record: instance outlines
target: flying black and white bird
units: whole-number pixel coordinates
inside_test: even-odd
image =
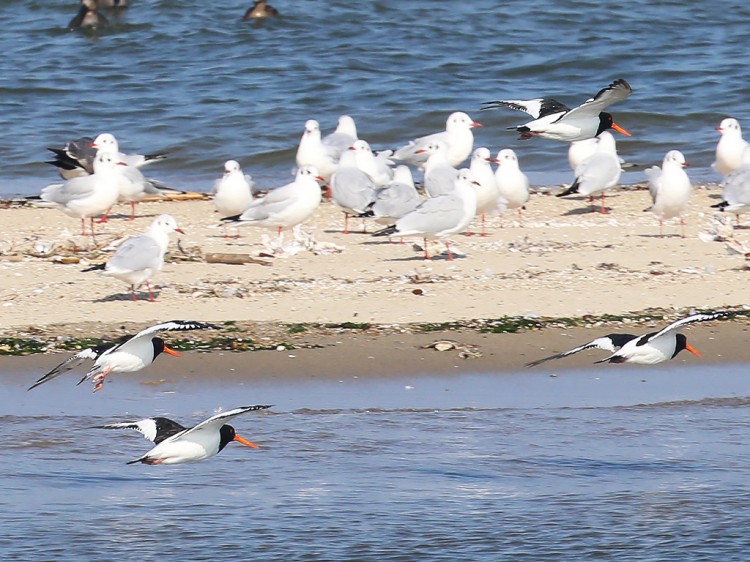
[[[252,448],[258,448],[258,446],[237,434],[232,426],[224,423],[246,412],[268,409],[272,405],[252,405],[233,409],[213,416],[191,428],[187,428],[176,422],[164,417],[148,418],[136,421],[103,425],[103,429],[132,429],[138,431],[147,439],[155,443],[154,447],[144,455],[126,464],[142,463],[151,465],[162,464],[175,464],[200,461],[217,454],[231,441],[236,441]]]
[[[630,96],[633,88],[623,79],[617,79],[581,105],[572,109],[552,98],[541,98],[529,100],[497,100],[484,102],[481,110],[505,107],[525,112],[535,119],[520,126],[509,127],[520,132],[519,139],[527,139],[537,136],[567,142],[578,141],[598,136],[602,132],[611,128],[627,136],[632,136],[627,131],[615,123],[612,114],[602,111],[607,107]]]
[[[570,350],[527,363],[526,367],[533,367],[553,359],[559,359],[589,349],[600,349],[612,352],[610,356],[595,362],[652,364],[658,363],[672,359],[684,349],[701,358],[700,353],[688,343],[685,335],[677,332],[681,328],[693,323],[714,320],[733,316],[739,313],[734,311],[720,311],[716,312],[694,314],[674,322],[660,331],[638,336],[631,334],[611,334],[597,338],[587,343]]]
[[[179,320],[175,320],[155,325],[145,329],[133,336],[125,336],[116,341],[103,344],[82,350],[58,365],[35,382],[29,389],[30,390],[76,367],[86,360],[94,360],[94,365],[78,383],[91,379],[95,384],[94,393],[102,388],[107,375],[113,372],[135,372],[148,366],[163,352],[178,357],[179,353],[169,348],[157,334],[166,331],[185,331],[201,329],[219,329],[219,327],[207,323]]]

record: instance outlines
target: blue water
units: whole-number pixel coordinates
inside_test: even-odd
[[[247,374],[212,381],[209,373],[154,386],[146,382],[163,377],[157,372],[114,377],[97,396],[74,384],[75,377],[62,377],[29,393],[24,389],[39,374],[30,369],[4,375],[0,385],[4,414],[0,418],[0,555],[3,560],[269,560],[394,561],[517,560],[720,561],[747,559],[750,518],[750,449],[746,437],[750,414],[750,382],[742,365],[561,371],[556,378],[543,372],[472,375],[279,380],[265,381],[248,363]],[[233,423],[239,433],[261,445],[256,451],[235,444],[203,463],[169,466],[125,465],[150,447],[136,432],[97,429],[102,424],[160,413],[189,425],[211,415],[216,407],[230,408],[245,403],[275,403],[271,411],[239,417]]]
[[[569,182],[565,144],[539,139],[521,143],[506,127],[523,122],[525,115],[508,110],[479,111],[481,101],[551,95],[574,106],[616,78],[626,78],[635,90],[630,99],[611,108],[618,122],[633,133],[632,139],[618,135],[620,155],[629,161],[645,165],[660,162],[667,149],[679,148],[686,154],[694,181],[720,180],[709,168],[718,134],[712,129],[728,114],[743,120],[750,110],[749,61],[742,48],[750,42],[750,5],[743,2],[679,2],[572,0],[441,2],[426,1],[276,1],[284,17],[262,22],[240,21],[248,2],[200,2],[196,0],[132,0],[132,8],[111,16],[112,27],[91,32],[70,32],[65,27],[77,9],[75,1],[5,0],[0,15],[0,88],[2,108],[0,115],[0,195],[33,194],[57,178],[44,150],[74,137],[108,131],[119,137],[123,150],[137,152],[170,151],[170,160],[151,166],[149,174],[176,187],[207,191],[227,158],[236,158],[264,186],[288,180],[305,119],[316,118],[327,133],[344,112],[355,117],[361,135],[377,148],[392,147],[418,135],[440,130],[450,112],[463,109],[486,126],[477,132],[477,143],[493,149],[514,148],[534,184]],[[622,179],[625,184],[643,180],[642,172],[631,172]]]

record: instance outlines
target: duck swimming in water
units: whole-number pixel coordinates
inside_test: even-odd
[[[269,17],[278,16],[280,11],[268,4],[266,0],[256,0],[253,5],[246,12],[243,17],[243,19],[257,19]]]

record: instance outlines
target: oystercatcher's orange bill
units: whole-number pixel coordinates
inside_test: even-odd
[[[182,354],[170,348],[168,348],[165,344],[164,348],[164,352],[176,357],[182,357]]]
[[[695,349],[695,348],[688,344],[686,344],[685,349],[690,352],[699,357],[702,357],[702,354]]]
[[[618,132],[626,136],[632,136],[630,133],[615,123],[613,121],[612,126],[612,128]]]
[[[253,448],[260,448],[255,444],[238,435],[235,435],[234,440],[247,446]]]

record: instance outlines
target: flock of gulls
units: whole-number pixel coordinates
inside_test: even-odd
[[[323,137],[318,121],[307,120],[296,154],[297,174],[292,182],[260,192],[234,159],[226,162],[224,175],[213,186],[213,205],[226,225],[250,225],[277,230],[279,238],[311,217],[326,193],[345,213],[344,232],[348,231],[348,217],[371,218],[384,226],[374,236],[414,236],[444,241],[450,259],[449,235],[465,231],[475,218],[515,208],[520,213],[529,199],[529,183],[513,150],[502,149],[493,157],[487,147],[474,148],[473,128],[482,126],[462,111],[448,116],[445,130],[412,140],[395,149],[375,153],[367,142],[359,137],[353,118],[341,115],[335,132]],[[82,231],[95,235],[95,216],[106,222],[109,211],[118,201],[129,203],[133,219],[139,199],[164,193],[164,187],[144,177],[139,168],[165,158],[164,154],[138,155],[121,153],[115,136],[105,132],[94,138],[82,137],[52,150],[55,165],[64,181],[44,188],[36,204],[55,207],[80,220]],[[622,167],[611,130],[629,136],[604,109],[627,98],[633,91],[625,80],[618,79],[572,110],[554,99],[488,101],[482,109],[505,107],[526,112],[533,119],[514,128],[523,140],[538,137],[570,143],[569,154],[575,181],[558,196],[601,194],[618,184]],[[235,408],[214,416],[189,429],[163,416],[102,426],[109,429],[134,429],[156,444],[152,449],[131,463],[170,464],[202,460],[220,452],[231,440],[255,448],[224,422],[244,413],[268,409],[269,404]],[[165,332],[219,328],[207,323],[176,320],[152,326],[131,337],[78,352],[33,383],[29,391],[91,359],[93,366],[80,381],[92,380],[95,392],[101,390],[109,373],[137,371],[149,366],[161,353],[177,355],[159,335]],[[612,353],[598,362],[654,364],[672,359],[683,350],[701,356],[678,330],[690,324],[734,316],[739,312],[723,311],[693,314],[649,335],[608,334],[567,351],[527,363],[531,367],[593,348]],[[133,300],[140,285],[146,283],[150,300],[154,300],[148,280],[161,269],[171,233],[182,231],[170,214],[157,217],[146,232],[124,241],[106,263],[92,268],[130,284]],[[750,151],[736,119],[724,119],[718,128],[721,133],[714,168],[725,176],[722,201],[717,207],[737,214],[750,210]],[[691,190],[683,154],[676,150],[667,152],[662,166],[647,171],[652,202],[651,210],[661,221],[683,215]],[[421,190],[414,181],[413,169],[422,173]],[[459,168],[470,157],[470,167]]]

